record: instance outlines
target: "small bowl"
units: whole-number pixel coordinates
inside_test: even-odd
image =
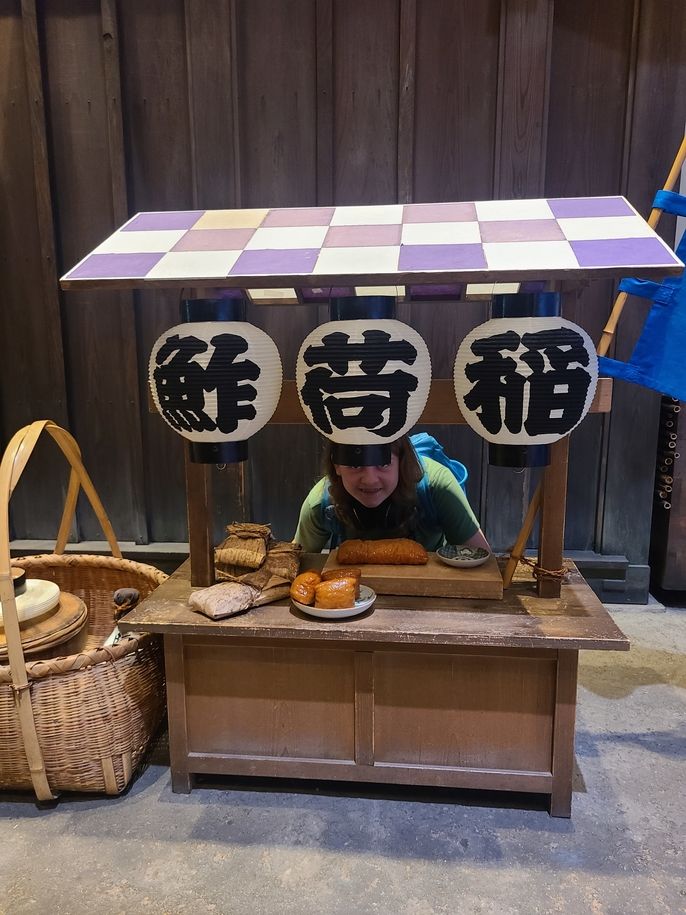
[[[446,545],[437,550],[437,557],[446,564],[452,566],[466,568],[479,566],[485,563],[492,554],[484,548],[478,547]]]

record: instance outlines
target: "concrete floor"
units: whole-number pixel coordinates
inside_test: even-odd
[[[188,796],[171,794],[164,745],[156,748],[150,765],[123,797],[113,799],[65,797],[52,810],[38,809],[30,799],[3,795],[0,804],[0,914],[146,913],[176,915],[214,913],[389,913],[396,915],[430,915],[434,913],[612,913],[618,915],[686,912],[686,805],[684,795],[686,744],[686,611],[652,606],[611,608],[616,621],[633,642],[630,653],[581,653],[573,819],[551,819],[537,797],[405,790],[343,794],[339,785],[245,782],[196,789]]]

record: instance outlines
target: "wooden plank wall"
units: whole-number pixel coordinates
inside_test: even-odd
[[[686,8],[682,1],[548,0],[130,0],[0,0],[0,59],[5,77],[0,85],[0,263],[2,267],[0,435],[4,444],[18,427],[36,418],[51,417],[74,431],[121,540],[142,543],[186,540],[182,446],[158,416],[148,414],[145,375],[150,345],[163,329],[177,322],[179,292],[60,293],[56,278],[135,211],[171,208],[375,203],[548,195],[625,194],[645,214],[676,153],[686,116]],[[611,417],[590,416],[572,438],[566,548],[623,553],[635,564],[647,564],[658,396],[619,383]],[[311,427],[273,426],[251,440],[251,464],[215,472],[216,527],[239,517],[271,522],[278,536],[291,536],[301,499],[317,475],[321,444]],[[430,429],[470,468],[469,493],[496,548],[506,548],[515,539],[536,475],[486,467],[483,443],[465,426]],[[44,539],[54,534],[66,478],[45,449],[12,503],[13,536]],[[457,343],[488,314],[487,304],[475,302],[460,306],[401,305],[399,317],[414,324],[428,342],[436,376],[450,376]],[[250,318],[274,337],[290,378],[301,339],[327,315],[323,308],[252,307]],[[565,312],[598,338],[615,291],[608,281],[566,294]],[[646,306],[631,300],[620,325],[616,353],[628,357],[641,325]],[[79,512],[77,538],[101,539],[88,508]],[[673,225],[663,222],[664,237],[673,240]]]

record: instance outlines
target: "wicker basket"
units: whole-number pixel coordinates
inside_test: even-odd
[[[62,790],[118,794],[125,788],[165,713],[165,696],[162,651],[158,636],[129,634],[111,648],[102,646],[114,627],[113,592],[122,587],[136,588],[144,598],[168,577],[151,566],[123,559],[107,516],[83,466],[77,444],[67,432],[49,421],[39,421],[19,431],[10,442],[0,465],[0,505],[6,505],[0,517],[0,595],[10,665],[0,667],[0,789],[34,789],[38,800],[50,800]],[[12,564],[26,569],[28,577],[54,580],[62,590],[78,595],[89,607],[87,630],[58,649],[63,657],[51,657],[57,650],[42,653],[41,658],[25,664],[10,570],[8,501],[38,438],[45,429],[54,438],[71,465],[70,483],[54,554],[13,559]],[[63,553],[81,485],[85,491],[102,526],[114,556],[107,557]]]

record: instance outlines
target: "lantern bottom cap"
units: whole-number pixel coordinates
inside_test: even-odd
[[[332,450],[332,459],[334,464],[346,466],[382,466],[391,462],[392,454],[391,444],[354,445],[348,444],[333,443]]]
[[[489,443],[489,465],[521,469],[521,468],[547,466],[550,462],[550,445],[518,445]]]
[[[202,442],[190,441],[190,460],[195,463],[214,464],[225,464],[242,462],[248,459],[248,441],[242,441]]]

